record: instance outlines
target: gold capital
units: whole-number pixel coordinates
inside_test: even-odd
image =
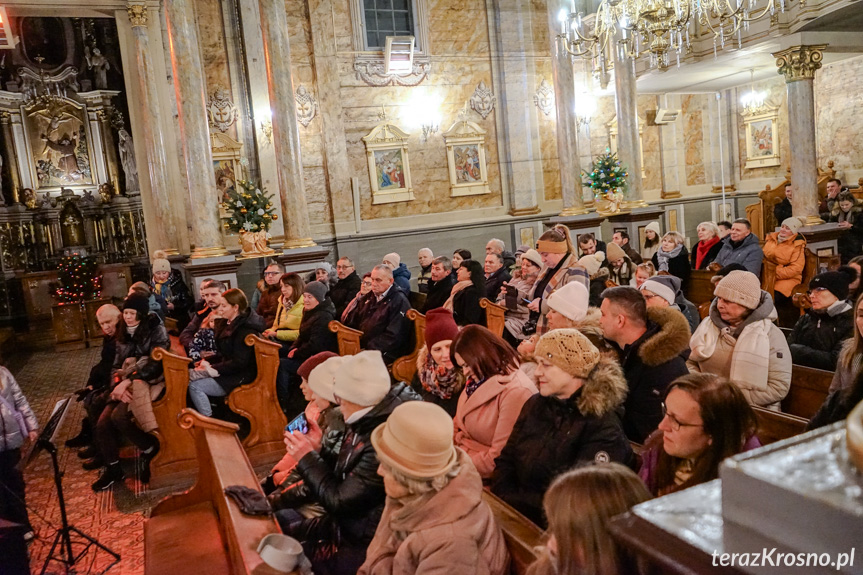
[[[828,46],[824,45],[804,46],[800,45],[772,54],[776,59],[776,65],[779,73],[785,77],[786,82],[790,82],[809,79],[814,79],[815,72],[822,67],[823,54],[823,50]]]
[[[131,4],[126,7],[132,27],[146,27],[148,23],[147,7],[145,5],[137,4]]]

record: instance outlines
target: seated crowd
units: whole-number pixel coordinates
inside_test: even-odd
[[[797,219],[788,216],[762,246],[746,220],[701,223],[691,253],[679,232],[662,233],[657,221],[646,226],[643,246],[633,246],[627,233],[616,231],[610,244],[584,233],[575,246],[563,225],[544,232],[535,245],[508,252],[502,240],[490,239],[482,260],[463,248],[437,258],[428,247],[418,252],[420,275],[411,294],[410,272],[398,253],[390,253],[362,277],[348,256],[303,277],[271,262],[251,298],[210,278],[200,284],[201,299],[179,324],[179,343],[191,357],[189,399],[200,414],[218,417],[225,395],[256,378],[255,352],[243,340],[253,333],[281,345],[276,397],[289,420],[304,413],[308,432],[285,432],[286,453],[262,484],[282,530],[300,541],[316,573],[404,574],[433,570],[498,574],[508,572],[507,548],[481,493],[487,489],[548,532],[548,543],[530,573],[640,573],[644,567],[609,536],[605,521],[640,502],[717,478],[722,459],[759,446],[754,406],[778,411],[791,386],[792,364],[835,371],[831,394],[810,425],[814,427],[842,419],[863,396],[863,298],[858,297],[860,261],[815,275],[808,287],[811,308],[788,315],[793,287],[802,282],[805,242]],[[150,403],[164,388],[161,365],[149,357],[155,347],[171,348],[167,329],[148,296],[170,294],[170,272],[156,259],[153,289],[132,290],[120,309],[106,304],[97,314],[105,335],[102,357],[81,394],[87,414],[81,433],[67,444],[80,447],[87,469],[103,469],[92,489],[104,489],[123,477],[117,449],[124,436],[141,451],[142,478],[159,447]],[[419,345],[413,381],[396,381],[387,367],[413,351],[413,327],[407,315],[413,304],[425,315],[424,345]],[[716,269],[714,297],[704,318],[684,295],[693,270]],[[342,357],[329,323],[335,320],[361,332],[359,354]],[[487,329],[483,297],[505,309],[503,334]],[[856,214],[839,193],[830,209],[853,229]],[[761,288],[762,262],[776,264],[775,296]],[[786,336],[775,323],[783,312],[795,322]]]

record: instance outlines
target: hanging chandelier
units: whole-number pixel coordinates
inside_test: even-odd
[[[581,13],[575,13],[575,4],[569,15],[563,9],[559,16],[562,31],[558,35],[569,54],[594,60],[594,69],[604,72],[609,68],[607,50],[616,34],[619,47],[628,56],[637,58],[644,53],[649,54],[650,67],[666,68],[669,64],[670,54],[674,53],[679,66],[681,56],[690,51],[690,31],[694,30],[697,22],[701,31],[713,36],[714,56],[730,42],[736,41],[738,47],[742,47],[742,33],[754,22],[769,14],[774,15],[785,10],[785,0],[602,0],[593,19],[592,28],[584,21]]]

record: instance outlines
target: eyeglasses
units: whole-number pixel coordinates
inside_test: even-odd
[[[674,431],[678,431],[682,427],[703,427],[703,424],[697,424],[683,423],[678,420],[672,415],[667,412],[667,408],[665,402],[662,402],[661,405],[663,418],[667,418],[669,420],[671,429]]]

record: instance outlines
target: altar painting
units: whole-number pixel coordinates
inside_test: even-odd
[[[85,107],[70,100],[44,105],[37,105],[24,109],[22,115],[25,131],[31,151],[32,163],[30,167],[33,177],[39,188],[56,188],[64,186],[81,186],[94,184],[91,167]]]

